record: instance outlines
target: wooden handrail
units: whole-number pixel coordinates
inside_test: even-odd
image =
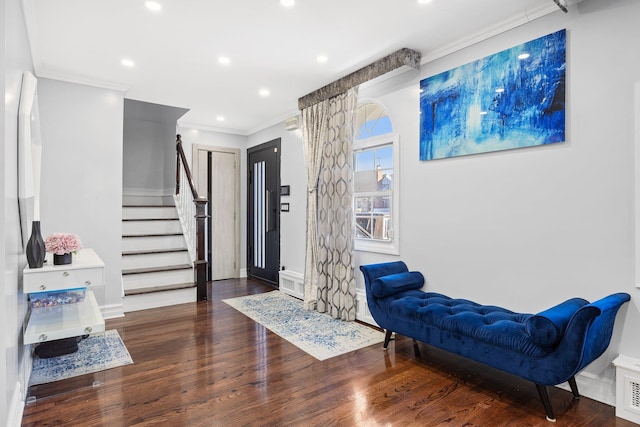
[[[199,196],[189,167],[182,146],[181,135],[178,133],[176,143],[177,156],[176,175],[176,195],[180,194],[181,175],[180,172],[181,162],[189,184],[196,209],[195,217],[196,221],[196,259],[194,262],[194,279],[197,289],[197,300],[202,301],[207,300],[207,268],[208,262],[205,256],[205,240],[206,220],[208,216],[206,213],[207,198]]]
[[[181,135],[178,133],[176,142],[177,156],[176,181],[176,195],[180,193],[180,162],[183,165],[194,200],[199,199],[198,193],[190,170],[183,150],[182,145]]]

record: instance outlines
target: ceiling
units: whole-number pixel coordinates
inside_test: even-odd
[[[26,22],[36,76],[123,90],[126,98],[188,109],[180,121],[181,125],[244,135],[248,135],[296,114],[298,98],[404,47],[420,51],[424,63],[549,13],[562,13],[552,0],[433,0],[424,4],[416,0],[296,0],[292,7],[283,7],[278,0],[157,0],[162,10],[152,11],[145,6],[145,0],[23,0]],[[134,66],[122,66],[122,59],[133,60]],[[228,65],[218,62],[221,55],[229,59]],[[327,61],[323,63],[317,61],[318,55],[326,55]],[[269,96],[260,96],[260,89],[269,89]]]

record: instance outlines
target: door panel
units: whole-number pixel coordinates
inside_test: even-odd
[[[211,258],[211,265],[212,269],[211,280],[219,280],[237,277],[236,272],[237,267],[232,242],[236,240],[235,231],[236,212],[234,208],[235,202],[235,180],[236,172],[235,157],[234,153],[216,152],[210,152],[211,172],[211,196],[210,201],[212,209],[211,222],[212,249]]]
[[[209,202],[207,206],[208,212],[206,247],[207,257],[209,261],[208,280],[219,280],[240,277],[240,233],[239,220],[240,198],[240,177],[239,172],[240,150],[236,149],[207,146],[194,144],[193,151],[194,176],[199,194],[206,195]]]
[[[280,138],[248,150],[247,231],[247,269],[249,277],[256,277],[277,285],[280,260],[280,212],[279,208],[280,200]]]

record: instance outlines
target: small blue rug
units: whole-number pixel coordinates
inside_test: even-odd
[[[79,342],[77,352],[57,357],[43,359],[35,356],[29,382],[29,386],[42,384],[96,372],[133,363],[130,355],[120,336],[116,330],[109,330],[104,333],[91,336]]]
[[[223,300],[226,303],[317,359],[324,360],[369,346],[383,342],[384,334],[377,330],[355,322],[348,322],[332,318],[330,315],[304,309],[302,301],[278,291]]]

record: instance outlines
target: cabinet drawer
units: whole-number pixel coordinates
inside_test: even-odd
[[[103,283],[104,268],[72,269],[65,269],[61,267],[48,271],[42,271],[35,274],[25,274],[23,283],[24,287],[23,292],[27,293],[69,289],[83,287],[90,288],[96,286],[101,286]]]

